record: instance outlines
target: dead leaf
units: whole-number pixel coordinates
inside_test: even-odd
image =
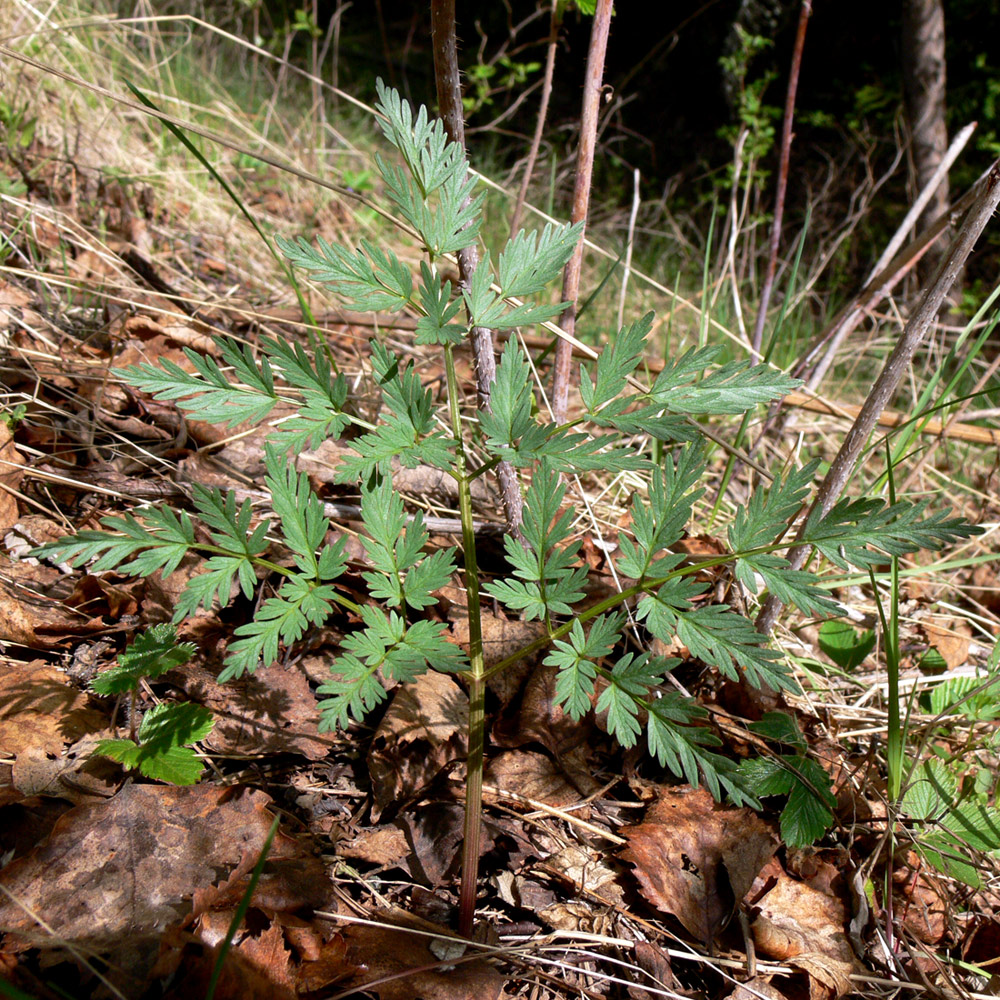
[[[389,825],[363,829],[352,839],[339,841],[336,846],[337,857],[355,859],[382,866],[396,865],[411,852],[404,831],[396,825]]]
[[[452,761],[465,759],[467,748],[468,696],[451,676],[437,671],[429,671],[412,682],[399,687],[377,731],[368,756],[368,764],[373,786],[372,823],[376,821],[391,803],[403,803],[428,786]]]
[[[654,997],[661,997],[666,993],[676,993],[679,985],[672,971],[669,957],[663,949],[650,942],[637,939],[634,950],[635,961],[647,978],[639,979],[637,983],[628,987],[630,1000],[654,1000]],[[656,990],[655,994],[641,988],[643,983],[654,986]]]
[[[403,830],[409,849],[404,867],[412,879],[422,885],[440,887],[458,875],[464,832],[465,810],[458,802],[433,801],[422,803],[420,808],[403,812],[394,822]],[[494,842],[487,824],[483,822],[480,835],[483,854],[491,850]]]
[[[62,576],[55,568],[0,557],[0,642],[9,642],[35,649],[56,649],[66,645],[70,637],[107,631],[106,624],[79,614],[48,595],[52,585]]]
[[[183,919],[190,911],[193,891],[212,886],[239,867],[248,872],[257,861],[271,824],[270,799],[264,792],[211,786],[175,787],[127,784],[115,797],[97,804],[76,806],[59,818],[45,842],[0,870],[0,885],[6,890],[0,898],[0,928],[7,933],[7,951],[32,947],[54,948],[69,940],[101,951],[127,939],[137,941]],[[275,838],[268,861],[304,858],[302,842],[279,833]],[[299,906],[320,906],[328,897],[327,886],[312,873],[308,895],[300,895]],[[51,933],[41,930],[31,913],[51,927]],[[283,878],[276,875],[279,890]]]
[[[774,885],[756,904],[758,915],[750,926],[758,953],[801,969],[810,976],[810,993],[814,996],[839,997],[851,990],[850,975],[855,971],[855,956],[845,932],[846,908],[839,899],[816,890],[781,873]]]
[[[95,798],[109,798],[119,786],[123,778],[122,766],[108,758],[92,755],[98,740],[90,735],[77,742],[62,755],[54,756],[41,747],[29,747],[20,753],[14,763],[12,775],[15,787],[26,796],[38,795],[62,798],[74,803],[93,802]]]
[[[10,427],[6,422],[0,422],[0,535],[5,534],[18,522],[18,507],[17,498],[12,491],[19,491],[24,472],[25,459],[16,449]]]
[[[925,621],[921,623],[930,646],[938,650],[950,670],[964,665],[968,661],[971,638],[971,630],[966,622],[959,620],[952,620],[946,626]]]
[[[621,855],[635,866],[634,874],[646,899],[659,909],[676,916],[690,933],[709,947],[753,884],[754,879],[778,846],[772,831],[752,810],[720,807],[704,788],[694,790],[660,786],[658,798],[648,810],[642,823],[623,831],[630,844]]]
[[[562,769],[544,754],[530,751],[514,750],[499,754],[488,762],[485,774],[485,781],[487,785],[557,807],[561,807],[580,802],[582,797],[580,789],[570,782]],[[485,792],[487,801],[504,801],[503,796],[498,796],[487,788]]]
[[[764,1000],[788,1000],[785,996],[765,978],[761,976],[756,976],[738,985],[724,1000]]]
[[[74,743],[85,735],[103,730],[108,723],[104,713],[89,707],[87,696],[67,683],[65,675],[53,667],[34,661],[22,666],[8,666],[0,674],[0,747],[6,753],[17,756],[29,748],[36,748],[55,754],[61,754],[65,744]]]
[[[575,890],[582,892],[593,901],[601,900],[611,906],[619,906],[624,898],[622,886],[618,883],[618,873],[606,864],[602,858],[575,845],[569,845],[545,859],[541,866],[545,870],[556,875],[559,879],[572,884]]]
[[[379,926],[353,925],[345,928],[342,934],[347,943],[347,960],[359,970],[350,983],[351,987],[376,994],[382,1000],[499,1000],[504,983],[504,977],[485,961],[477,958],[452,964],[438,959],[430,949],[425,936],[416,936],[401,929]]]
[[[303,672],[293,665],[276,664],[225,684],[219,684],[211,671],[195,664],[186,664],[168,675],[188,696],[209,708],[216,719],[215,727],[204,744],[217,752],[253,755],[273,753],[297,753],[311,760],[320,760],[329,753],[335,742],[332,736],[321,735],[318,729],[319,711],[316,698]]]

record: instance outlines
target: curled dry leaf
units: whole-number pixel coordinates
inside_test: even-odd
[[[827,1000],[840,997],[851,990],[850,975],[855,971],[856,959],[845,932],[846,908],[842,901],[780,873],[775,884],[757,903],[758,914],[751,927],[756,948],[760,954],[789,964],[806,972],[810,980],[810,994],[813,1000]]]
[[[372,822],[376,821],[390,804],[405,801],[427,786],[453,761],[464,759],[467,752],[466,724],[468,715],[468,696],[451,676],[430,670],[411,683],[400,686],[376,733],[367,759],[373,785]]]
[[[776,849],[777,841],[769,826],[751,810],[721,807],[703,787],[696,790],[660,786],[658,798],[648,810],[643,822],[624,831],[629,844],[621,856],[635,866],[634,874],[644,897],[657,908],[675,916],[691,934],[709,947],[754,883],[754,879]]]

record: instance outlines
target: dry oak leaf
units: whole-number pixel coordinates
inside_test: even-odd
[[[954,620],[945,626],[925,621],[921,623],[929,644],[939,652],[950,670],[955,669],[968,662],[971,639],[971,629],[965,621]]]
[[[704,788],[688,789],[659,786],[657,800],[650,806],[642,823],[622,831],[629,843],[621,857],[635,866],[634,874],[644,897],[661,911],[673,914],[692,935],[709,947],[750,889],[757,874],[773,854],[778,844],[771,828],[752,811],[745,808],[728,808],[718,805]]]
[[[857,970],[855,955],[845,932],[846,908],[839,899],[816,890],[781,873],[775,884],[756,904],[758,915],[750,927],[758,953],[804,970],[809,977],[810,996],[815,1000],[842,996],[851,990],[850,975]]]
[[[452,965],[437,958],[428,945],[428,937],[408,933],[403,929],[385,926],[353,925],[345,928],[341,934],[347,943],[347,962],[359,969],[349,984],[354,988],[375,994],[382,1000],[499,1000],[505,979],[491,966],[481,959],[462,956],[462,960]]]
[[[178,684],[187,695],[211,710],[216,721],[213,731],[203,743],[216,752],[255,755],[269,753],[295,753],[312,760],[320,760],[329,754],[335,743],[334,737],[320,734],[318,728],[319,711],[316,698],[304,673],[294,665],[276,664],[225,684],[219,684],[212,672],[195,664],[187,664],[170,673],[170,680]]]
[[[88,708],[88,697],[68,683],[65,675],[53,667],[35,661],[22,666],[5,668],[0,674],[0,751],[16,756],[31,748],[60,755],[64,746],[105,728],[107,721],[103,712]]]
[[[451,676],[437,671],[429,671],[412,682],[399,686],[375,735],[368,757],[368,765],[373,787],[372,823],[376,822],[389,804],[405,802],[428,785],[453,761],[466,758],[467,749],[468,696]]]
[[[0,931],[6,932],[5,951],[20,951],[32,946],[55,948],[72,941],[98,950],[112,948],[127,940],[155,936],[190,913],[194,890],[211,887],[239,867],[253,868],[274,819],[267,807],[271,800],[264,792],[202,785],[182,788],[128,784],[114,797],[99,803],[76,806],[61,816],[46,839],[33,850],[0,870]],[[268,858],[295,857],[303,852],[299,842],[278,834]],[[42,930],[35,916],[52,930]]]
[[[489,669],[546,634],[544,623],[510,620],[484,611],[480,614],[485,668]],[[527,656],[514,662],[501,672],[490,676],[486,684],[504,707],[512,701],[542,656],[543,650],[536,650]],[[449,615],[453,622],[453,633],[457,642],[464,647],[468,646],[470,638],[464,591],[460,591],[460,597],[455,601]]]

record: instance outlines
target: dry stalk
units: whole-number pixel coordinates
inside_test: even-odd
[[[511,219],[510,232],[511,237],[515,236],[520,225],[520,221],[541,143],[547,119],[547,112],[551,94],[559,30],[562,19],[559,0],[552,0],[549,33],[542,89],[535,129],[525,166],[523,175]]]
[[[587,218],[606,49],[613,4],[613,0],[598,0],[593,22],[585,77],[571,221],[585,223]],[[552,401],[553,418],[556,424],[565,423],[567,409],[571,366],[572,344],[560,337],[555,347]],[[565,268],[561,300],[569,303],[559,322],[563,331],[572,336],[575,332],[575,321],[584,243],[582,237]]]
[[[432,39],[439,112],[449,138],[465,149],[464,115],[462,103],[455,31],[455,0],[433,0],[431,4]],[[477,376],[477,386],[480,406],[489,412],[491,387],[497,376],[492,330],[473,326],[470,337]],[[507,532],[520,537],[523,512],[523,502],[516,472],[510,462],[501,461],[496,470],[500,487]],[[461,288],[467,288],[479,263],[478,248],[473,244],[457,252]]]
[[[936,318],[941,306],[974,246],[1000,201],[1000,160],[990,169],[973,206],[962,223],[943,261],[879,375],[817,493],[811,509],[827,514],[840,496],[877,421],[910,364],[918,347]],[[756,622],[757,630],[765,634],[771,631],[783,607],[783,603],[772,595],[767,598]],[[792,567],[799,570],[812,550],[809,545],[800,545],[790,551],[787,556]],[[803,521],[796,539],[801,539],[807,523]]]
[[[755,361],[761,360],[761,348],[764,326],[777,266],[784,206],[788,177],[796,93],[807,26],[812,12],[811,0],[802,0],[789,76],[784,113],[778,177],[775,198],[775,205],[769,244],[769,253],[760,303],[751,342],[751,350]]]

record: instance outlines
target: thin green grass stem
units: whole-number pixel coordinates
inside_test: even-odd
[[[223,969],[225,960],[237,932],[249,908],[255,888],[262,874],[268,855],[279,825],[280,817],[276,815],[273,821],[252,874],[247,888],[242,897],[219,949],[204,1000],[213,1000]]]
[[[318,324],[291,267],[275,247],[253,215],[246,207],[239,195],[203,154],[178,127],[165,118],[160,119],[170,131],[201,164],[219,184],[257,233],[272,256],[281,268],[295,294],[307,326],[307,331],[314,349],[323,349],[327,355],[334,373],[340,373],[333,352],[323,338],[317,336]],[[161,109],[127,79],[126,84],[135,97],[147,107],[159,114]]]

